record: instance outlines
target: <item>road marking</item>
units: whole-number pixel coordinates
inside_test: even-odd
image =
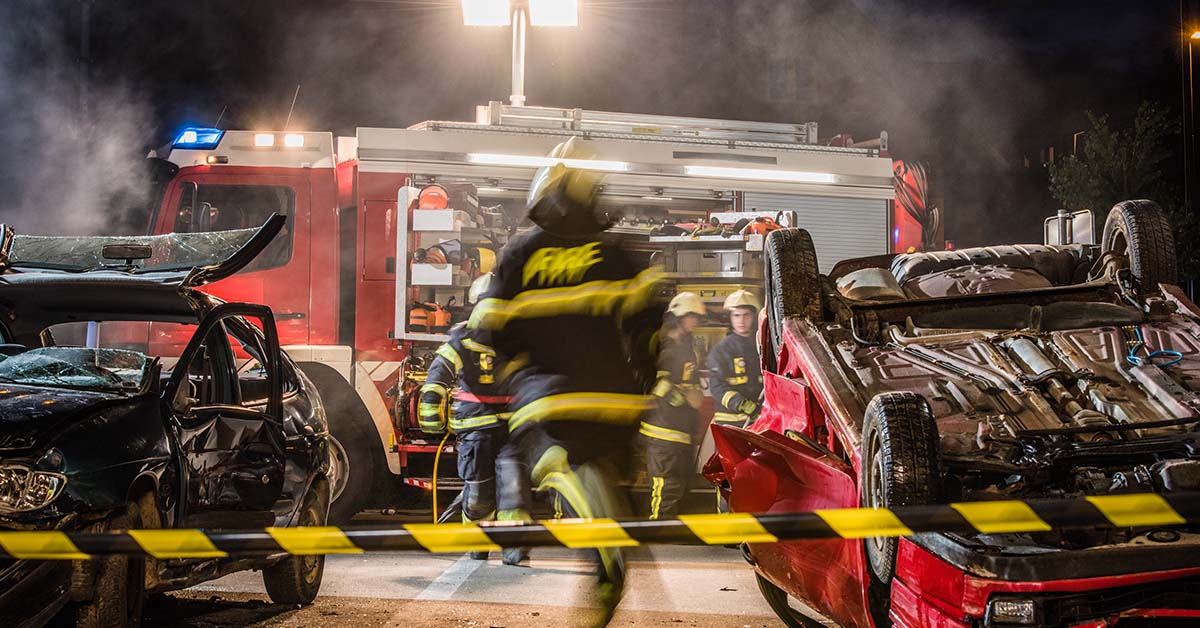
[[[473,573],[487,562],[483,560],[477,560],[464,556],[449,567],[423,590],[415,599],[419,600],[442,601],[451,599],[454,594]]]

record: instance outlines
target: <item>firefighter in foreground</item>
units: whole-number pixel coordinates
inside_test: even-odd
[[[761,304],[755,295],[748,290],[740,289],[729,295],[724,302],[724,309],[729,312],[731,332],[711,349],[707,357],[707,366],[709,373],[709,388],[717,406],[713,419],[713,423],[743,427],[758,417],[763,389],[763,378],[755,336],[755,329]]]
[[[642,266],[604,234],[612,220],[596,206],[601,178],[593,171],[567,166],[562,162],[588,159],[573,139],[557,146],[550,156],[559,161],[537,172],[530,187],[528,216],[535,227],[508,242],[497,265],[492,286],[470,316],[471,328],[491,331],[498,351],[513,360],[511,436],[530,463],[534,488],[553,491],[561,498],[566,515],[586,518],[626,516],[629,512],[628,496],[620,491],[619,480],[628,472],[634,440],[642,417],[654,409],[652,389],[656,370],[656,334],[662,318],[657,299],[659,271]],[[599,549],[600,579],[598,594],[604,610],[597,623],[606,624],[622,595],[625,563],[619,548]]]
[[[657,400],[657,412],[643,420],[639,430],[645,455],[650,486],[649,519],[674,517],[685,491],[694,457],[693,440],[699,421],[698,409],[703,398],[699,385],[698,367],[692,333],[707,311],[699,296],[690,292],[681,292],[674,297],[668,306],[660,351],[657,381],[653,392]]]
[[[448,427],[457,437],[457,455],[458,471],[464,483],[461,499],[463,522],[493,520],[527,520],[528,470],[509,441],[507,422],[510,415],[506,408],[510,400],[505,390],[503,364],[498,362],[486,330],[470,330],[464,322],[450,329],[450,339],[438,348],[419,397],[418,418],[422,431],[432,434],[443,434]],[[504,548],[501,558],[505,564],[518,565],[528,557],[525,548]],[[475,302],[486,288],[490,275],[483,275],[471,287],[468,302]],[[487,560],[488,551],[469,552],[471,559]]]

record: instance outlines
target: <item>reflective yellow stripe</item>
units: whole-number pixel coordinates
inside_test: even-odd
[[[748,383],[748,376],[738,376],[736,377],[731,377],[725,379],[729,385],[740,385]]]
[[[529,421],[572,420],[626,425],[634,423],[646,412],[654,408],[654,398],[650,396],[612,393],[566,393],[544,397],[530,403],[515,411],[509,421],[510,431]]]
[[[755,543],[773,543],[779,539],[765,529],[759,521],[749,514],[737,513],[728,514],[706,514],[680,515],[679,519],[688,527],[695,536],[707,544],[721,545],[744,542]]]
[[[491,347],[477,342],[469,338],[465,338],[461,340],[463,346],[473,351],[493,356],[495,355],[495,350]]]
[[[497,424],[509,418],[512,413],[499,413],[459,419],[459,418],[451,418],[450,423],[451,429],[457,431],[476,428],[489,425]]]
[[[738,394],[736,391],[728,391],[721,397],[721,405],[728,408],[734,396]]]
[[[419,415],[427,417],[441,417],[443,408],[442,404],[426,403],[420,403],[418,406]]]
[[[450,361],[454,366],[456,371],[463,369],[463,361],[457,352],[448,342],[438,347],[436,354]]]
[[[339,528],[330,526],[316,526],[312,527],[287,528],[283,527],[269,527],[265,529],[279,545],[287,552],[294,555],[325,554],[335,553],[346,554],[364,553],[362,549],[354,545]]]
[[[152,530],[129,530],[128,534],[142,547],[145,552],[156,558],[202,558],[225,557],[227,553],[216,548],[208,537],[201,530],[191,529],[154,529]]]
[[[638,546],[638,542],[630,537],[621,527],[619,523],[611,519],[599,518],[597,519],[572,519],[543,522],[548,531],[563,545],[570,548],[619,547]]]
[[[865,538],[879,536],[906,536],[912,534],[912,530],[903,524],[889,509],[863,509],[836,509],[816,510],[815,513],[840,536],[844,538]]]
[[[691,444],[691,437],[688,433],[648,423],[643,421],[640,425],[639,433],[649,437],[671,442],[685,444]]]
[[[618,311],[625,315],[639,311],[654,298],[662,272],[655,266],[640,273],[632,279],[615,281],[601,280],[588,282],[580,285],[554,288],[525,290],[511,300],[488,298],[481,301],[473,310],[469,323],[470,328],[501,329],[515,318],[539,318],[566,315],[580,315],[603,316]]]
[[[662,498],[662,492],[664,487],[665,481],[664,477],[655,476],[651,478],[651,489],[650,512],[649,519],[655,520],[659,518],[659,514]]]
[[[712,420],[717,423],[725,423],[741,425],[745,423],[750,418],[749,415],[724,412],[715,412]]]
[[[24,531],[20,532],[0,532],[0,545],[11,557],[19,559],[88,559],[89,555],[82,553],[63,532],[55,531]]]
[[[1133,494],[1129,495],[1106,495],[1085,498],[1091,503],[1115,525],[1121,527],[1182,524],[1187,522],[1161,496],[1154,494]]]
[[[415,540],[429,551],[436,552],[489,551],[502,549],[490,539],[478,525],[472,524],[455,525],[451,524],[405,524],[404,528],[410,532]]]
[[[653,394],[659,397],[664,397],[673,391],[674,387],[670,381],[664,378],[657,379],[657,381],[652,391]]]
[[[1005,500],[949,504],[952,508],[958,512],[974,527],[984,534],[1035,531],[1047,531],[1052,528],[1044,521],[1026,504],[1020,501]]]

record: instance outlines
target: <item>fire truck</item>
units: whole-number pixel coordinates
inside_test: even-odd
[[[719,303],[732,289],[747,286],[762,293],[761,234],[779,224],[810,230],[824,271],[839,259],[922,247],[931,228],[895,204],[894,169],[885,134],[857,144],[843,136],[821,141],[816,123],[782,124],[517,106],[494,102],[478,107],[474,122],[428,121],[406,128],[359,128],[353,137],[336,137],[327,132],[256,131],[185,128],[170,145],[150,155],[163,175],[149,233],[254,228],[275,212],[287,216],[287,228],[251,267],[208,288],[220,298],[265,303],[274,308],[282,343],[322,393],[334,437],[334,521],[385,498],[395,477],[408,486],[431,488],[441,440],[420,433],[411,405],[430,355],[444,339],[448,324],[470,317],[465,296],[472,279],[489,268],[508,236],[520,229],[528,183],[553,146],[573,135],[585,140],[594,157],[574,165],[606,172],[603,201],[624,213],[615,231],[668,270],[669,290],[697,290],[712,306],[712,322],[697,335],[712,344],[725,334]],[[441,489],[455,490],[452,441],[442,454]],[[151,331],[151,343],[164,341]]]

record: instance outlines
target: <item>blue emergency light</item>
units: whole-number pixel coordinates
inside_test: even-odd
[[[181,131],[172,144],[173,148],[186,149],[198,149],[202,150],[213,149],[217,147],[225,131],[214,128],[190,127],[186,127]]]

